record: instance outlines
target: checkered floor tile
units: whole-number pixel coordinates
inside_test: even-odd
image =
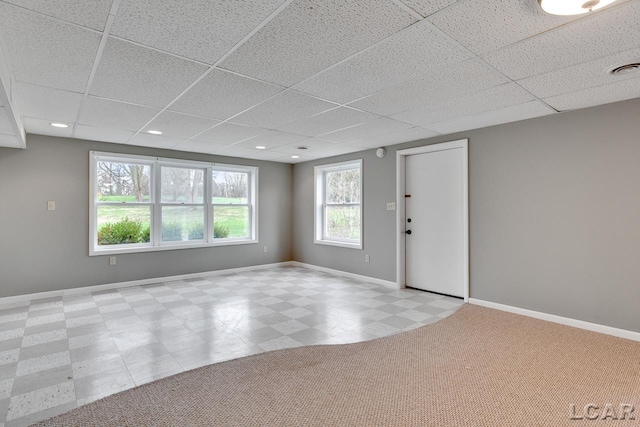
[[[98,292],[66,298],[55,298],[0,306],[0,427],[28,425],[109,395],[147,382],[212,363],[272,350],[314,344],[339,344],[378,338],[432,323],[454,312],[462,304],[461,300],[410,289],[397,290],[371,283],[298,267],[287,266],[270,268]]]

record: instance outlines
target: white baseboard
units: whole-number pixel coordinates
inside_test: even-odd
[[[333,274],[345,277],[352,278],[373,283],[378,284],[396,289],[400,289],[399,288],[396,282],[389,281],[381,279],[371,277],[333,269],[300,262],[296,261],[290,261],[291,265],[293,265],[306,268],[324,272]]]
[[[569,326],[609,335],[636,341],[640,341],[640,333],[636,332],[607,326],[574,319],[536,311],[521,308],[473,298],[469,298],[469,303],[485,307],[513,313]]]
[[[234,273],[272,267],[293,265],[291,261],[277,263],[265,264],[251,266],[210,271],[171,276],[150,278],[131,281],[113,283],[52,291],[5,297],[0,298],[0,305],[3,305],[49,298],[83,294],[106,290],[130,287],[178,280],[182,280],[206,276]]]

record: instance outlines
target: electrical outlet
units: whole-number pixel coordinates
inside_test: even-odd
[[[396,209],[396,203],[394,202],[387,202],[387,210],[390,211],[395,211]]]
[[[263,248],[263,252],[266,253],[268,252],[268,247],[265,245]]]
[[[116,257],[114,256],[110,256],[109,259],[109,265],[112,266],[116,265]]]
[[[56,209],[55,205],[55,201],[47,201],[47,210],[50,211],[55,211]]]
[[[365,262],[368,263],[370,262],[370,256],[371,255],[367,254],[365,256]]]

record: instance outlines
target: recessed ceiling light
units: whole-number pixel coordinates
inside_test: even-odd
[[[297,159],[301,157],[298,155],[291,155],[292,160],[293,159]]]
[[[538,0],[543,10],[549,14],[560,15],[574,15],[586,13],[594,11],[604,7],[612,3],[617,0]]]
[[[50,123],[51,126],[58,128],[68,128],[69,126],[67,124],[61,123]]]
[[[259,145],[254,148],[261,150],[263,150],[267,148],[264,146]]]
[[[640,61],[635,62],[617,66],[611,68],[607,70],[608,73],[614,75],[628,74],[640,71]]]
[[[154,135],[161,135],[162,133],[161,131],[153,130],[148,130],[147,133]]]

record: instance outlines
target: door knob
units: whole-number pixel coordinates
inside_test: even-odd
[[[411,230],[406,230],[405,233],[410,235],[412,232]]]

